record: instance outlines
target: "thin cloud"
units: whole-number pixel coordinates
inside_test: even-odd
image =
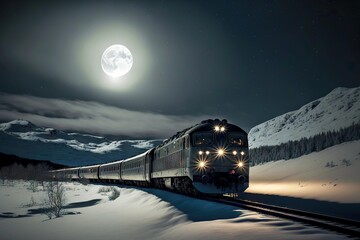
[[[167,137],[202,120],[210,118],[212,116],[179,116],[159,114],[150,112],[146,112],[134,111],[107,105],[96,102],[76,100],[71,100],[44,98],[27,95],[18,95],[1,93],[0,96],[0,120],[7,121],[17,119],[24,119],[32,122],[37,125],[51,127],[62,130],[84,132],[96,134],[100,134],[123,135],[135,137]]]

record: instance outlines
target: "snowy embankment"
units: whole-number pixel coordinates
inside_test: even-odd
[[[246,192],[282,195],[305,198],[311,198],[321,200],[334,201],[344,203],[360,203],[360,193],[359,189],[360,185],[360,141],[353,141],[331,147],[319,152],[317,152],[294,159],[275,161],[260,165],[251,168],[250,181],[250,187]]]
[[[356,209],[346,209],[351,212],[346,214],[344,209],[344,217],[351,215],[359,217],[360,213],[360,141],[354,141],[341,144],[307,155],[295,159],[275,161],[255,166],[250,168],[250,186],[247,190],[244,196],[249,198],[253,195],[258,194],[257,201],[268,201],[267,195],[271,195],[291,197],[294,199],[287,198],[283,204],[284,206],[291,207],[290,202],[297,198],[298,203],[300,199],[311,199],[320,201],[307,202],[309,204],[314,204],[319,206],[297,206],[307,210],[314,210],[321,205],[321,201],[326,202],[335,202],[339,204],[330,209],[323,209],[323,213],[331,214],[342,211],[341,206],[346,207],[351,203],[359,207]],[[281,200],[279,197],[276,202],[275,198],[273,204],[279,204]]]
[[[120,196],[111,202],[108,197],[109,192],[99,192],[101,185],[81,185],[77,183],[65,183],[67,204],[65,208],[66,213],[62,217],[54,219],[48,219],[46,215],[41,214],[42,207],[41,203],[46,194],[42,191],[33,192],[27,189],[29,183],[20,181],[18,182],[9,182],[0,185],[0,231],[2,240],[37,239],[37,240],[48,239],[56,240],[73,239],[189,239],[298,239],[347,239],[337,234],[286,220],[264,215],[230,206],[196,199],[155,189],[116,188],[120,191]]]

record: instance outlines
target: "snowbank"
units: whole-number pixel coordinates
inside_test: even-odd
[[[41,199],[45,197],[43,191],[33,192],[25,188],[29,183],[17,182],[12,185],[6,184],[0,185],[0,231],[2,240],[35,239],[39,240],[46,239],[58,240],[72,239],[191,239],[266,239],[347,239],[337,234],[290,221],[264,215],[230,206],[196,199],[155,189],[137,189],[116,187],[120,192],[120,196],[112,202],[108,199],[109,192],[99,192],[101,185],[80,185],[76,183],[66,183],[67,204],[66,208],[67,214],[59,218],[49,220],[45,215],[41,214]]]
[[[353,141],[334,146],[321,151],[309,154],[295,159],[275,161],[253,167],[250,168],[250,186],[242,197],[251,200],[266,202],[266,203],[298,208],[310,211],[318,211],[325,214],[333,215],[344,217],[355,218],[360,221],[360,147],[360,141]]]

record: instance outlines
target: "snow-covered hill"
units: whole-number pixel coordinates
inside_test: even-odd
[[[331,131],[350,126],[353,123],[360,123],[360,87],[355,88],[337,88],[324,97],[307,104],[295,111],[289,112],[258,125],[251,129],[249,133],[249,144],[250,148],[254,148],[262,146],[267,146],[278,145],[293,140],[298,140],[302,138],[307,138],[323,132]]]
[[[13,154],[21,157],[40,160],[49,160],[56,163],[72,166],[92,164],[105,162],[127,158],[141,153],[154,146],[160,144],[163,140],[121,140],[115,141],[107,139],[103,137],[86,134],[74,133],[69,133],[50,128],[45,128],[37,126],[30,122],[25,120],[15,120],[10,122],[0,124],[0,152],[9,154]]]

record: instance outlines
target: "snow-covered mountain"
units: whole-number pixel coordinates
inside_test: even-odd
[[[307,104],[295,111],[289,112],[258,125],[251,129],[249,133],[249,144],[250,148],[255,148],[263,146],[269,146],[278,145],[293,140],[298,140],[302,138],[307,138],[323,132],[331,131],[350,126],[354,123],[360,123],[360,87],[355,88],[337,88],[332,91],[326,96],[311,102]]]
[[[69,133],[51,128],[45,128],[37,126],[30,122],[25,120],[16,120],[9,122],[0,124],[0,152],[8,154],[13,154],[21,157],[40,160],[49,160],[53,162],[70,166],[74,166],[91,164],[107,162],[115,160],[124,159],[141,153],[161,143],[163,140],[117,140],[119,141],[110,140],[104,137],[86,134],[74,133]]]

